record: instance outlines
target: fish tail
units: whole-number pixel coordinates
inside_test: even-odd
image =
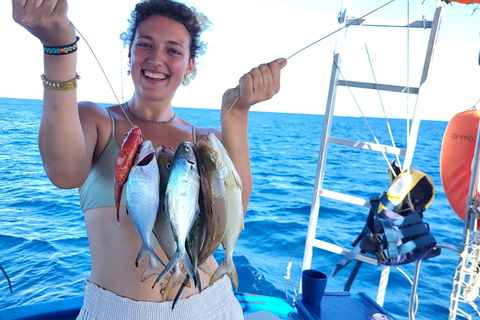
[[[228,274],[235,288],[235,290],[238,290],[238,277],[237,273],[232,257],[226,255],[225,259],[215,272],[211,278],[209,284],[210,285],[212,285],[226,274]]]
[[[144,244],[142,246],[139,252],[135,261],[135,265],[138,269],[138,265],[144,258],[148,253],[147,249]]]
[[[185,274],[178,268],[177,264],[173,269],[172,274],[165,288],[163,294],[163,298],[165,302],[167,298],[167,297],[170,292],[175,286],[175,285],[180,283],[180,284],[184,282],[186,278]],[[190,286],[189,282],[187,286]]]
[[[198,272],[197,270],[196,272],[196,268],[194,268],[192,263],[187,253],[185,251],[180,260],[191,279],[193,279],[194,285],[197,288],[200,282],[200,280],[198,276],[197,278]]]
[[[178,253],[178,248],[177,250],[164,269],[160,274],[156,281],[154,283],[152,287],[152,289],[154,288],[156,284],[164,278],[174,267],[179,261],[180,263],[180,257]]]
[[[117,221],[120,225],[119,216],[119,209],[121,201],[121,197],[123,188],[123,184],[121,184],[116,181],[115,180],[114,185],[115,202],[116,212]]]
[[[209,276],[211,277],[213,274],[213,273],[210,268],[207,264],[206,262],[204,263],[198,267],[200,269]]]
[[[152,275],[155,274],[160,274],[162,270],[162,268],[157,264],[157,260],[162,266],[165,266],[156,253],[153,249],[144,245],[143,244],[138,255],[135,262],[136,267],[138,268],[138,264],[143,260],[145,256],[148,256],[149,261],[148,265],[146,269],[143,273],[141,279],[142,283],[144,281]]]
[[[184,281],[173,302],[172,306],[172,310],[173,310],[176,304],[180,298],[182,296],[185,289],[189,284],[190,278],[190,277],[191,276],[187,275]]]

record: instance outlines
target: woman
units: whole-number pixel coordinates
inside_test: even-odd
[[[163,302],[161,291],[167,280],[163,279],[153,290],[151,281],[141,282],[139,271],[146,269],[147,259],[143,259],[137,270],[134,263],[142,242],[125,210],[124,201],[120,209],[121,226],[116,222],[113,195],[113,167],[125,134],[132,127],[127,117],[142,130],[143,136],[154,144],[175,148],[184,140],[193,141],[192,126],[174,114],[171,101],[177,89],[195,71],[195,60],[201,47],[199,39],[204,18],[185,6],[168,0],[150,0],[136,5],[130,29],[123,36],[129,46],[131,74],[135,87],[134,95],[127,103],[106,108],[91,102],[77,102],[76,91],[76,32],[67,17],[67,0],[13,0],[13,18],[41,41],[45,47],[44,104],[39,133],[39,148],[46,173],[53,184],[60,188],[79,188],[92,258],[91,276],[85,288],[85,302],[79,317],[114,319],[118,317],[128,318],[185,319],[232,319],[243,318],[241,308],[233,295],[229,279],[225,277],[207,289],[209,277],[201,272],[202,293],[193,288],[187,288],[172,312],[171,301]],[[228,152],[243,182],[243,202],[245,211],[249,200],[252,184],[248,147],[247,129],[249,108],[256,103],[269,99],[279,91],[280,69],[286,64],[283,58],[253,69],[241,78],[237,87],[226,91],[222,100],[221,119],[234,106],[222,124],[221,141]],[[207,262],[212,271],[219,267],[211,256]],[[207,133],[212,129],[196,128],[196,136]],[[156,251],[163,262],[168,260],[159,247]],[[167,300],[173,299],[178,292],[178,287],[168,295]]]

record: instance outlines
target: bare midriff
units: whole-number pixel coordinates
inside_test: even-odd
[[[141,281],[141,275],[148,265],[148,257],[144,258],[136,269],[135,261],[142,245],[142,241],[123,205],[120,209],[120,226],[117,221],[114,207],[106,207],[90,209],[85,212],[85,222],[90,246],[92,267],[89,281],[120,296],[140,301],[163,301],[161,290],[166,287],[168,280],[163,278],[152,290],[152,286],[158,276],[154,274],[144,282]],[[208,286],[210,277],[199,269],[202,289]],[[214,271],[219,267],[212,255],[207,261],[210,270]],[[168,259],[159,245],[156,251],[160,259],[167,265]],[[168,295],[167,300],[174,300],[181,285],[177,285]],[[182,297],[187,297],[195,294],[199,291],[191,286],[193,288],[186,288]]]

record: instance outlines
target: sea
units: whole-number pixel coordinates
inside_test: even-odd
[[[5,98],[0,98],[0,262],[10,277],[14,293],[9,292],[7,280],[0,273],[0,309],[39,303],[82,295],[83,282],[90,277],[90,259],[88,241],[77,191],[58,189],[50,183],[44,171],[37,144],[37,138],[43,101]],[[239,291],[278,297],[293,301],[299,286],[306,236],[313,193],[324,117],[320,115],[270,113],[250,111],[249,133],[253,186],[253,191],[245,219],[245,227],[235,247],[234,260],[239,276]],[[461,246],[463,224],[450,207],[443,190],[439,170],[439,160],[443,134],[447,125],[447,121],[422,121],[412,168],[428,173],[435,186],[435,198],[423,218],[437,242]],[[328,148],[328,159],[324,181],[324,188],[367,198],[381,194],[388,189],[389,179],[386,161],[379,153],[333,145]],[[415,319],[447,319],[455,269],[458,262],[458,253],[443,249],[441,255],[423,262],[418,291],[418,308]],[[335,201],[322,198],[316,237],[351,249],[352,242],[361,231],[368,213],[367,208],[341,204]],[[414,265],[401,265],[400,270],[392,268],[383,307],[398,319],[408,319],[408,307],[411,285],[403,273],[412,278]],[[364,118],[348,117],[335,117],[332,132],[337,137],[361,141],[375,142]],[[364,292],[374,299],[381,269],[377,266],[363,264],[350,292]],[[177,115],[199,127],[216,127],[219,122],[219,110],[176,108]],[[328,274],[343,257],[314,248],[312,268]],[[404,147],[406,142],[407,121],[390,118],[389,123],[396,146]],[[367,122],[380,142],[391,144],[385,118],[368,118]],[[328,281],[326,291],[342,291],[353,266],[353,262]],[[223,253],[220,248],[214,255],[218,261],[223,261]],[[290,261],[292,266],[288,278],[287,267]]]

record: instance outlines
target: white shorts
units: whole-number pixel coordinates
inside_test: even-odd
[[[173,301],[159,302],[137,301],[127,298],[119,296],[112,292],[104,289],[88,281],[84,291],[84,303],[76,320],[91,319],[106,319],[110,320],[123,319],[137,319],[146,320],[150,319],[161,320],[173,319],[178,320],[188,320],[192,319],[199,320],[231,320],[244,319],[243,312],[239,302],[234,296],[232,286],[229,277],[226,276],[200,292],[189,297],[180,299],[172,310]]]

